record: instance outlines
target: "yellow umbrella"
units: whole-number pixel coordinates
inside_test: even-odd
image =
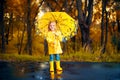
[[[66,13],[64,12],[47,12],[39,19],[38,20],[38,29],[40,30],[40,34],[45,37],[46,33],[47,35],[48,29],[48,25],[50,21],[57,21],[57,29],[59,29],[64,37],[67,39],[71,38],[72,37],[76,34],[77,28],[76,23],[75,25],[75,20],[70,16]]]

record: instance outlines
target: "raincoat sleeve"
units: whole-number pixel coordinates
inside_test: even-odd
[[[54,39],[50,32],[49,31],[46,37],[47,42],[50,43],[54,41]]]
[[[57,32],[58,36],[56,38],[60,41],[62,41],[63,37],[60,31]]]
[[[57,41],[55,40],[62,41],[62,37],[63,39],[61,32],[60,31],[56,31],[56,33],[54,34],[50,32],[48,34],[46,38],[46,40],[50,43]]]

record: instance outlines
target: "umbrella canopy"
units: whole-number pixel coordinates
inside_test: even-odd
[[[72,37],[76,34],[77,28],[76,23],[75,25],[75,20],[70,16],[66,13],[64,12],[47,12],[39,19],[38,20],[38,28],[40,32],[41,35],[45,37],[45,36],[48,32],[48,26],[50,21],[56,21],[57,23],[57,29],[59,29],[64,37],[67,39],[71,38]]]

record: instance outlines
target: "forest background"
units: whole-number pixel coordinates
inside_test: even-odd
[[[47,47],[44,47],[44,40],[39,34],[38,36],[37,21],[44,13],[51,11],[56,11],[65,12],[75,19],[77,24],[78,28],[76,36],[70,39],[65,42],[61,42],[62,48],[64,52],[61,56],[61,60],[66,61],[80,61],[101,62],[120,62],[120,4],[119,6],[120,2],[119,0],[21,0],[0,0],[0,60],[17,61],[47,61],[48,59],[48,54],[43,50]]]

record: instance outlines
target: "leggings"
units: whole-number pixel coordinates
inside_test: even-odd
[[[56,60],[56,61],[60,61],[60,55],[58,54],[50,54],[50,61],[54,61],[54,55]]]

